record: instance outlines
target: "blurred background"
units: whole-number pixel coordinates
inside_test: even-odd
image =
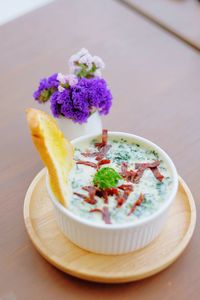
[[[200,212],[200,184],[199,180],[200,158],[200,124],[199,120],[200,102],[200,1],[196,0],[34,0],[0,0],[0,96],[1,102],[0,147],[1,158],[0,219],[0,300],[65,299],[92,299],[129,300],[135,298],[139,300],[170,299],[199,300],[200,289],[199,252],[200,247],[199,230],[200,226],[196,226],[196,231],[190,245],[179,260],[165,271],[144,281],[118,286],[114,285],[110,286],[97,285],[76,280],[58,271],[43,260],[33,247],[26,233],[23,219],[22,210],[25,193],[31,181],[41,168],[42,164],[31,142],[25,117],[26,107],[36,107],[41,109],[41,105],[34,101],[32,96],[38,85],[39,80],[56,72],[68,73],[68,58],[84,46],[94,55],[101,56],[107,65],[103,74],[113,94],[113,106],[109,115],[102,119],[104,127],[111,130],[128,132],[143,136],[155,142],[168,152],[174,161],[178,171],[190,187],[196,201],[197,211]]]
[[[0,25],[4,24],[18,17],[23,15],[30,11],[40,7],[53,1],[54,0],[5,0],[0,0]]]

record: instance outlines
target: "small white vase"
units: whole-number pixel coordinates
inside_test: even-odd
[[[87,122],[82,124],[76,123],[75,124],[72,120],[62,117],[64,118],[60,118],[56,119],[57,123],[58,123],[59,127],[64,134],[67,139],[71,140],[76,138],[82,136],[89,134],[98,134],[102,132],[102,122],[100,116],[98,112],[94,112],[88,119]]]

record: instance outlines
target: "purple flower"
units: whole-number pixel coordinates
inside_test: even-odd
[[[50,102],[50,106],[53,116],[57,118],[60,116],[61,112],[61,103],[59,103],[59,97],[60,93],[58,92],[54,92],[52,96],[51,97]]]
[[[50,98],[50,105],[53,116],[57,118],[60,117],[64,117],[72,120],[81,124],[82,123],[87,122],[88,117],[90,116],[93,111],[97,111],[101,114],[107,114],[109,111],[112,104],[112,96],[108,88],[105,80],[98,77],[86,78],[81,78],[77,79],[74,75],[66,75],[66,80],[70,79],[72,83],[65,86],[61,86],[59,81],[60,77],[57,73],[49,77],[41,80],[38,89],[34,94],[34,98],[41,103],[48,101]]]
[[[66,88],[60,92],[56,91],[53,93],[50,99],[51,105],[51,110],[54,117],[58,117],[62,116],[71,119],[75,122],[82,123],[86,122],[92,111],[98,110],[100,114],[107,114],[109,111],[112,104],[112,96],[108,88],[105,80],[96,77],[89,79],[85,78],[81,78],[76,85]]]
[[[59,83],[57,79],[57,73],[54,74],[48,78],[45,78],[41,80],[38,88],[34,93],[33,95],[34,99],[40,102],[45,102],[49,99],[52,94],[57,88]]]
[[[105,80],[97,77],[89,79],[83,78],[79,80],[79,85],[86,90],[87,90],[87,98],[89,105],[91,108],[95,108],[98,110],[100,114],[104,114],[105,115],[109,113],[110,108],[112,104],[112,96],[110,91],[107,86],[107,84]]]
[[[52,88],[57,88],[59,84],[58,80],[57,79],[58,74],[56,73],[55,73],[52,75],[47,79],[48,83],[48,87],[49,89]]]
[[[98,101],[98,106],[100,114],[105,115],[109,113],[112,103],[112,95],[110,91],[107,86],[106,81],[103,79],[99,79],[98,81],[94,82],[96,84],[94,84],[96,91],[96,101]]]
[[[87,101],[84,101],[84,97],[82,97],[81,93],[79,88],[74,87],[70,89],[65,89],[65,91],[61,92],[55,92],[52,96],[50,100],[51,104],[51,110],[55,118],[56,117],[63,116],[63,117],[71,119],[75,122],[82,123],[86,122],[90,112],[89,109]]]

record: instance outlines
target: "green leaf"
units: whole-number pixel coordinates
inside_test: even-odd
[[[93,184],[101,188],[102,189],[115,187],[118,183],[119,179],[121,179],[122,178],[119,173],[114,170],[113,168],[107,167],[103,167],[96,173],[93,179]]]
[[[44,102],[48,101],[51,95],[51,91],[49,90],[43,90],[40,95],[39,100],[39,101],[44,103]]]
[[[89,70],[87,70],[87,65],[78,63],[76,64],[81,67],[81,69],[77,74],[77,76],[81,78],[85,77],[86,78],[90,78],[94,77],[94,73],[96,70],[97,69],[95,65],[93,63],[91,69]]]

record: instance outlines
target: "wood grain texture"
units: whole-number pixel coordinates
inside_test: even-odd
[[[44,258],[59,269],[76,277],[96,282],[109,283],[117,283],[128,282],[143,279],[159,272],[164,269],[176,260],[182,253],[192,237],[196,221],[196,211],[193,197],[187,186],[181,178],[179,178],[179,189],[169,214],[167,223],[158,238],[145,248],[126,255],[111,256],[99,255],[83,250],[72,243],[61,233],[56,222],[53,208],[46,189],[46,169],[43,169],[35,178],[31,184],[26,195],[24,205],[24,219],[28,233],[34,245]]]
[[[131,5],[134,10],[140,13],[156,23],[156,24],[161,26],[163,29],[167,30],[190,45],[200,51],[200,5],[199,1],[195,0],[165,0],[167,1],[159,0],[150,0],[152,1],[144,0],[124,0],[120,1]]]
[[[200,161],[199,157],[200,149],[199,97],[200,93],[200,55],[167,33],[161,30],[138,15],[114,1],[100,0],[60,0],[0,27],[1,46],[0,51],[0,96],[1,102],[0,151],[1,155],[0,166],[1,170],[0,209],[0,297],[11,295],[21,300],[49,299],[54,300],[94,299],[127,300],[131,299],[144,300],[162,299],[167,300],[199,300],[200,262],[200,228],[198,218],[195,232],[190,244],[179,259],[165,271],[140,282],[112,286],[83,282],[61,272],[53,267],[40,256],[31,243],[25,229],[22,210],[25,193],[34,176],[43,167],[31,141],[25,119],[25,109],[31,106],[42,108],[32,101],[32,94],[37,85],[39,79],[56,71],[67,71],[67,58],[74,52],[85,46],[93,53],[100,56],[105,60],[107,67],[104,74],[112,90],[114,101],[111,113],[108,117],[103,118],[104,126],[111,130],[125,131],[146,137],[161,146],[171,156],[177,167],[179,173],[185,180],[193,193],[199,215],[200,183],[199,179]]]

